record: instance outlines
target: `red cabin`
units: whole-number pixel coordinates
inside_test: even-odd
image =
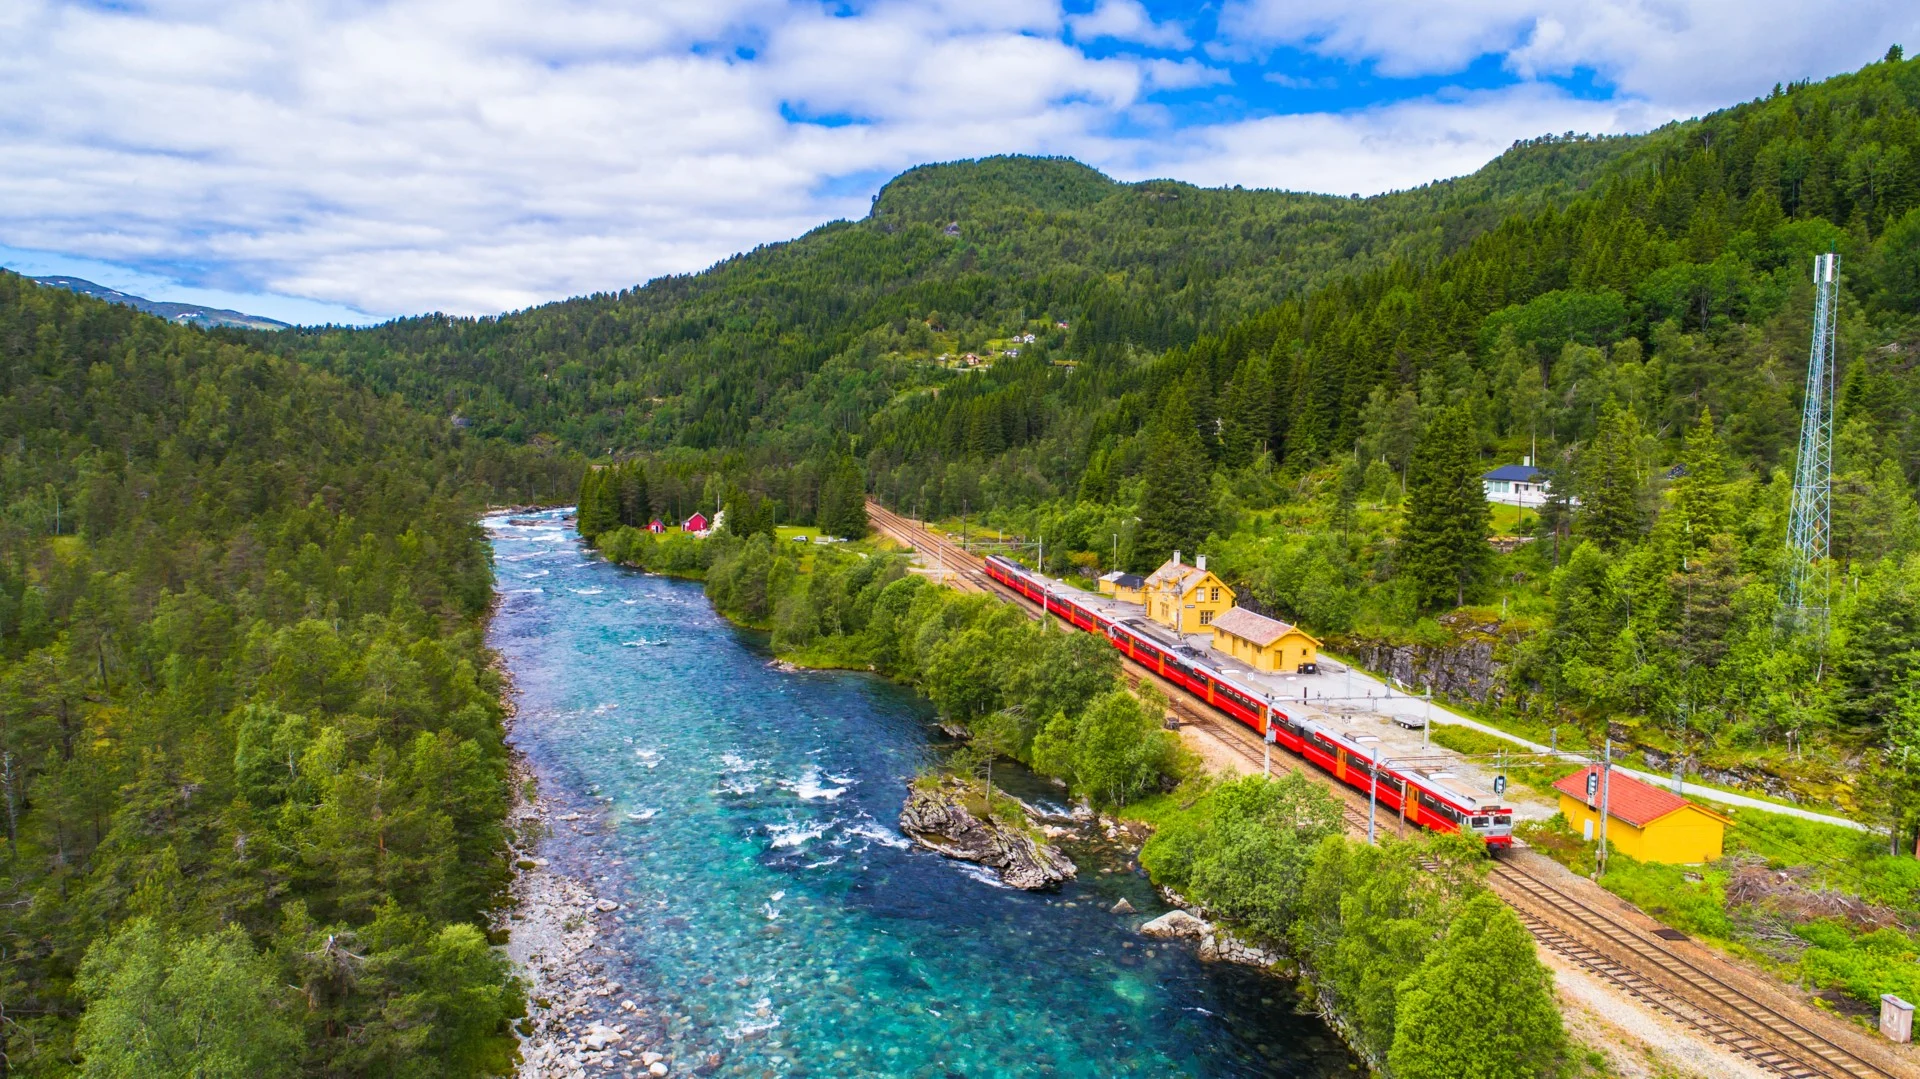
[[[699,512],[694,512],[682,525],[683,531],[695,533],[708,531],[710,526],[707,518]]]

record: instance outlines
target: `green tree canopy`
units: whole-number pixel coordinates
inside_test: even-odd
[[[1459,604],[1481,581],[1492,558],[1488,544],[1489,516],[1471,417],[1463,406],[1444,410],[1427,429],[1413,457],[1409,471],[1407,515],[1401,529],[1398,569],[1411,583],[1419,606],[1429,609]]]

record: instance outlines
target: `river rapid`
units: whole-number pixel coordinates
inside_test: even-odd
[[[627,571],[591,556],[555,514],[489,517],[501,602],[489,633],[519,692],[512,739],[536,777],[551,833],[537,849],[551,869],[622,905],[604,919],[595,960],[624,990],[605,1000],[604,1022],[636,1022],[676,1074],[779,1076],[1347,1076],[1354,1060],[1318,1018],[1297,1013],[1292,985],[1248,968],[1198,962],[1190,944],[1142,938],[1137,925],[1167,908],[1116,848],[1094,842],[1066,845],[1082,876],[1056,894],[1029,894],[1002,887],[982,870],[914,848],[895,827],[908,780],[947,748],[926,705],[907,690],[866,674],[778,670],[761,635],[733,627],[711,610],[698,584]],[[1022,795],[1058,799],[1059,794],[1010,766],[995,771]],[[633,999],[645,1021],[615,1010],[621,999]],[[589,1074],[645,1074],[638,1063]],[[1139,913],[1109,912],[1125,896]]]

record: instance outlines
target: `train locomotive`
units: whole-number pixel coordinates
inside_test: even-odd
[[[1018,563],[996,554],[985,559],[986,575],[1077,629],[1102,635],[1125,656],[1357,790],[1373,792],[1381,811],[1436,832],[1468,832],[1482,837],[1490,850],[1511,847],[1512,813],[1491,795],[1442,770],[1404,766],[1382,761],[1375,770],[1373,749],[1352,733],[1290,713],[1265,693],[1217,668],[1199,648],[1168,645],[1145,630],[1144,618],[1120,618],[1076,598],[1079,593],[1060,593]]]

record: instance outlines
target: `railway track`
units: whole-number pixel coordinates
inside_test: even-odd
[[[1602,907],[1570,894],[1552,882],[1510,863],[1496,860],[1490,874],[1490,884],[1515,910],[1542,945],[1771,1072],[1796,1079],[1831,1076],[1894,1079],[1896,1073],[1858,1055],[1786,1013],[1792,1009],[1770,1005]]]
[[[1607,910],[1510,861],[1496,860],[1489,874],[1490,887],[1513,908],[1539,945],[1768,1072],[1790,1079],[1899,1079],[1899,1075],[1848,1049],[1788,1014],[1795,1006],[1775,1007]],[[950,583],[961,590],[998,595],[1037,619],[1039,615],[1024,598],[987,577],[983,560],[920,523],[869,501],[867,512],[878,528],[918,550],[931,551],[952,574]],[[1177,687],[1167,687],[1170,705],[1180,720],[1205,728],[1232,751],[1257,765],[1263,759],[1257,735],[1189,701]],[[1329,784],[1340,798],[1348,828],[1364,836],[1368,824],[1364,804],[1356,806],[1357,793],[1340,784]],[[1134,688],[1153,673],[1123,658],[1123,674]],[[1405,824],[1394,813],[1377,818],[1377,823],[1405,834]],[[1297,764],[1288,753],[1276,753],[1274,759],[1291,770]]]

